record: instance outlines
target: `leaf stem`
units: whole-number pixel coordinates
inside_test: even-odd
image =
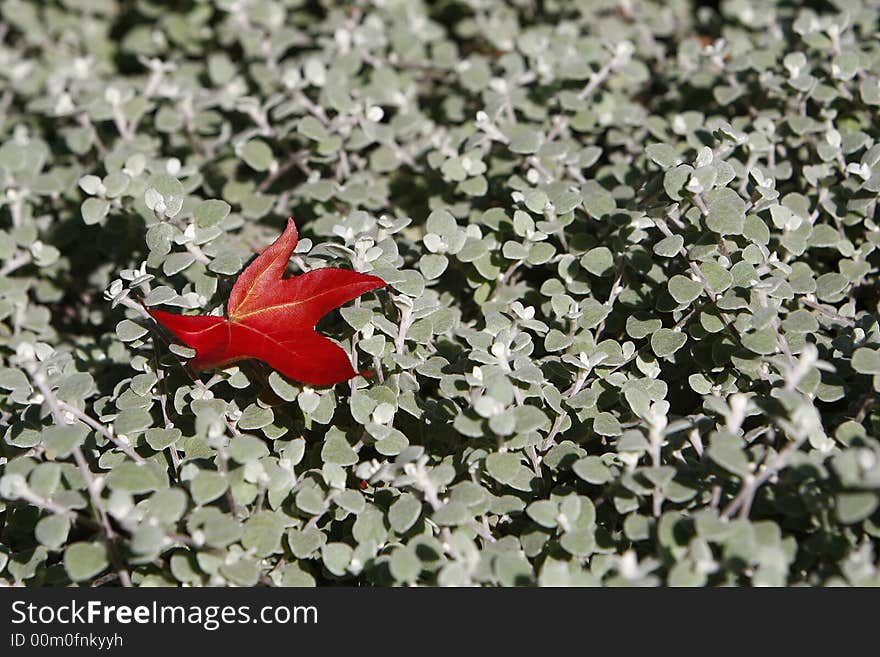
[[[126,587],[132,587],[130,575],[123,565],[115,543],[116,536],[100,500],[100,489],[80,446],[76,446],[72,451],[76,464],[86,483],[87,490],[92,504],[92,508],[98,524],[104,535],[104,541],[114,568],[119,575],[120,582]],[[35,385],[40,391],[49,407],[54,420],[57,426],[64,426],[68,424],[64,416],[58,400],[43,373],[35,363],[27,361],[24,365]]]

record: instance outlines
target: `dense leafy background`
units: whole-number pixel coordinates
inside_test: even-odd
[[[256,585],[343,584],[661,584],[690,585],[877,584],[880,488],[878,270],[880,165],[878,1],[724,0],[716,10],[680,0],[382,1],[225,0],[165,3],[113,0],[5,1],[0,26],[0,404],[0,581],[12,584]],[[328,389],[303,387],[254,362],[194,379],[182,365],[191,353],[154,329],[141,304],[181,312],[221,311],[237,272],[279,233],[292,213],[303,237],[291,267],[344,266],[381,276],[391,285],[349,305],[319,326],[377,374]]]

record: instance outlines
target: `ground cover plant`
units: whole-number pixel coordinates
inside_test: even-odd
[[[877,197],[880,190],[880,2],[725,0],[713,6],[679,0],[282,1],[6,0],[0,20],[0,583],[25,586],[106,585],[878,585],[880,450]],[[261,360],[238,360],[224,369],[193,368],[194,350],[154,321],[151,314],[232,316],[232,288],[252,259],[282,235],[290,216],[300,230],[287,276],[333,267],[382,280],[323,317],[315,328],[350,356],[336,385],[300,383],[297,366],[320,372],[322,361],[289,359],[288,377]]]

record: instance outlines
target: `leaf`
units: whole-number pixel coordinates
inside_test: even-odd
[[[730,472],[741,477],[747,477],[751,472],[751,465],[748,458],[742,449],[728,443],[721,443],[719,444],[712,444],[707,451],[708,456],[722,467]]]
[[[358,458],[357,454],[351,447],[343,434],[338,433],[334,433],[326,438],[321,453],[322,460],[326,463],[333,463],[344,466],[352,465],[358,462]]]
[[[101,199],[93,198],[89,198],[81,205],[81,211],[84,222],[88,225],[92,225],[98,223],[108,214],[110,207],[109,202]]]
[[[510,139],[509,146],[510,150],[515,153],[528,154],[536,152],[540,146],[542,141],[541,135],[536,131],[528,127],[521,124],[513,124],[506,132],[506,136]]]
[[[88,428],[81,424],[73,425],[55,425],[47,427],[43,430],[43,445],[56,457],[65,457],[70,454],[73,450],[82,445],[88,433]]]
[[[725,187],[715,190],[708,195],[708,213],[706,219],[707,227],[714,232],[725,235],[742,233],[745,221],[746,204],[734,190]]]
[[[253,550],[258,557],[265,557],[280,551],[281,538],[284,531],[284,526],[281,516],[268,512],[261,512],[246,521],[241,544],[248,550]]]
[[[197,352],[190,364],[197,369],[212,369],[250,358],[261,360],[289,378],[308,384],[329,385],[350,379],[356,374],[344,350],[328,339],[315,332],[315,325],[328,312],[369,291],[385,286],[385,281],[378,277],[338,268],[322,268],[285,279],[281,277],[299,238],[293,219],[289,219],[284,233],[240,274],[230,294],[227,318],[206,315],[192,316],[177,315],[152,309],[150,314],[183,343]]]
[[[174,444],[181,437],[182,433],[179,429],[175,428],[164,429],[158,428],[152,428],[147,430],[145,434],[146,441],[155,451],[161,451]]]
[[[491,477],[500,483],[509,485],[520,490],[528,490],[528,482],[530,477],[530,473],[527,468],[520,463],[519,457],[515,454],[509,453],[493,453],[488,455],[486,459],[486,469]]]
[[[591,217],[598,219],[612,212],[616,209],[616,203],[612,194],[602,187],[595,181],[589,181],[583,186],[582,193],[584,208]]]
[[[352,548],[348,544],[337,542],[326,544],[322,549],[322,557],[324,564],[331,573],[335,575],[340,576],[344,574],[351,560],[353,552]]]
[[[663,328],[658,330],[651,336],[651,343],[652,349],[657,356],[664,357],[671,355],[683,347],[687,340],[687,336],[684,333]]]
[[[220,572],[231,582],[239,586],[248,587],[254,586],[258,582],[260,571],[259,566],[259,562],[251,559],[243,558],[230,564],[224,563],[220,568]]]
[[[589,556],[593,551],[595,547],[595,539],[593,531],[586,529],[575,529],[564,534],[560,540],[560,544],[566,551],[574,556],[581,557]]]
[[[51,549],[57,549],[61,547],[67,539],[70,526],[70,521],[66,516],[55,514],[43,518],[38,522],[35,528],[35,538],[42,544]]]
[[[852,366],[857,372],[865,374],[880,374],[880,353],[872,349],[861,347],[854,352],[852,359]]]
[[[649,144],[645,149],[646,155],[657,164],[665,169],[675,166],[681,163],[681,158],[678,154],[673,146],[665,143]]]
[[[151,180],[152,185],[147,190],[145,194],[145,201],[148,208],[155,210],[161,209],[167,217],[174,217],[179,213],[182,207],[185,193],[182,183],[178,180],[170,176],[162,174],[154,176]]]
[[[668,281],[668,288],[671,296],[680,304],[688,304],[696,299],[702,293],[702,287],[700,283],[680,274],[676,274]]]
[[[591,484],[599,485],[604,484],[612,479],[612,471],[596,456],[588,456],[579,460],[572,465],[572,469],[577,476]]]
[[[875,492],[867,491],[859,491],[861,492],[842,493],[837,496],[836,509],[836,514],[839,520],[845,524],[852,524],[860,521],[871,515],[878,506],[878,499]]]
[[[388,518],[392,529],[401,534],[407,531],[416,521],[421,513],[422,507],[421,503],[411,494],[405,493],[398,498],[391,506],[388,513]]]
[[[557,517],[559,514],[558,506],[555,502],[548,500],[537,500],[529,505],[526,510],[527,515],[538,524],[547,528],[554,528],[557,524]]]
[[[684,244],[684,238],[679,235],[673,235],[660,240],[653,248],[654,253],[662,257],[670,258],[678,254],[681,250]]]
[[[245,430],[251,430],[260,429],[272,423],[274,415],[271,409],[267,408],[263,408],[255,404],[250,404],[243,412],[238,421],[239,428]]]
[[[224,220],[229,213],[231,209],[230,205],[226,202],[221,200],[206,200],[196,207],[193,214],[198,227],[204,228],[213,226]]]
[[[258,460],[268,454],[268,449],[263,441],[253,436],[242,435],[231,440],[228,448],[230,457],[240,463],[247,463]]]
[[[64,559],[65,570],[73,581],[80,581],[88,579],[103,571],[109,565],[106,545],[98,543],[78,542],[69,545],[65,552]]]
[[[164,473],[155,469],[153,463],[141,464],[130,462],[124,462],[114,467],[107,477],[107,482],[109,486],[115,489],[137,494],[148,492],[160,489],[163,485],[167,485],[167,481],[163,481]]]
[[[295,557],[300,559],[304,559],[323,546],[327,539],[326,535],[317,529],[313,528],[309,528],[305,530],[292,529],[288,532],[288,542]]]
[[[581,264],[586,270],[595,275],[600,276],[608,274],[611,270],[613,266],[613,256],[611,250],[603,246],[589,250],[581,259]]]
[[[190,486],[191,494],[194,501],[200,505],[205,504],[221,496],[226,490],[228,486],[228,481],[221,473],[208,471],[200,470],[191,481]]]
[[[622,430],[619,421],[615,416],[608,412],[600,412],[594,420],[594,429],[597,434],[605,436],[616,436],[621,434]]]
[[[408,582],[414,581],[420,573],[422,568],[422,564],[412,549],[398,548],[392,553],[389,563],[389,567],[391,574],[397,581]]]
[[[243,159],[249,166],[257,171],[265,171],[269,166],[273,158],[273,154],[271,149],[265,142],[255,139],[247,142],[243,148],[241,154]]]

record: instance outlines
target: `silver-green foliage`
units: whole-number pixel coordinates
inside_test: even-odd
[[[284,2],[249,0],[183,3],[6,1],[0,26],[0,409],[0,582],[33,585],[109,582],[138,585],[469,584],[877,584],[880,472],[880,350],[877,199],[880,188],[880,55],[877,1],[835,0],[824,14],[788,1],[725,0],[719,13],[679,0]],[[298,385],[254,362],[195,377],[183,365],[192,350],[166,342],[145,315],[144,306],[187,312],[221,310],[233,279],[293,214],[303,235],[291,267],[345,266],[384,277],[390,287],[350,304],[320,326],[376,375],[324,390]]]

